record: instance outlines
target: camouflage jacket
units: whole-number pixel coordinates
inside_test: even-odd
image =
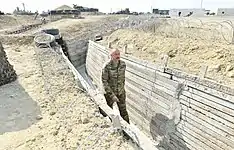
[[[109,97],[114,97],[115,95],[119,95],[124,93],[125,91],[125,87],[124,89],[125,83],[125,75],[126,65],[124,61],[120,60],[118,65],[116,68],[113,64],[111,60],[104,65],[104,66],[102,70],[102,82],[104,90],[105,93],[109,95],[111,96]]]

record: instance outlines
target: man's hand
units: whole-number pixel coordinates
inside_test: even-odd
[[[111,99],[115,102],[119,102],[119,99],[115,96]]]

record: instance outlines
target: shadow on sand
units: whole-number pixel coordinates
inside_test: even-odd
[[[170,120],[169,118],[162,114],[158,113],[157,113],[153,116],[155,117],[152,117],[150,125],[150,131],[151,135],[155,141],[160,141],[158,147],[159,149],[172,150],[189,150],[186,145],[181,134],[177,131],[176,130],[176,126],[173,119]]]
[[[36,117],[41,114],[40,109],[36,102],[32,99],[24,89],[18,82],[17,79],[16,81],[2,86],[0,86],[0,135],[5,133],[7,132],[11,132],[23,130],[29,128],[29,127],[37,122]]]

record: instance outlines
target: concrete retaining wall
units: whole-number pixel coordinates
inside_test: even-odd
[[[127,107],[130,117],[131,122],[135,124],[150,137],[160,142],[159,146],[171,149],[204,149],[208,150],[212,149],[223,150],[221,149],[230,150],[234,149],[234,89],[214,82],[181,72],[167,68],[163,70],[161,66],[157,66],[148,62],[129,56],[123,55],[122,58],[127,64],[126,77]],[[101,91],[101,70],[103,65],[108,59],[108,54],[106,48],[91,41],[90,40],[87,54],[86,65],[87,72],[99,88]]]
[[[82,40],[76,41],[78,40],[73,40],[69,41],[65,41],[67,42],[68,52],[70,60],[76,69],[77,68],[81,66],[81,65],[85,64],[86,60],[86,55],[88,47],[88,41],[86,40]]]

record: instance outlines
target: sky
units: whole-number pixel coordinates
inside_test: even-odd
[[[40,12],[50,10],[52,10],[60,6],[65,4],[71,6],[74,4],[81,5],[81,6],[98,8],[102,12],[108,12],[121,10],[121,8],[130,8],[130,11],[147,12],[151,12],[151,8],[167,9],[176,8],[201,8],[201,0],[5,0],[4,3],[1,3],[0,8],[1,11],[6,12],[12,13],[17,6],[21,9],[23,9],[22,4],[23,2],[25,5],[26,10],[30,10],[34,13],[37,9]],[[203,0],[203,8],[210,9],[208,10],[216,11],[218,7],[219,8],[234,8],[234,0]]]

